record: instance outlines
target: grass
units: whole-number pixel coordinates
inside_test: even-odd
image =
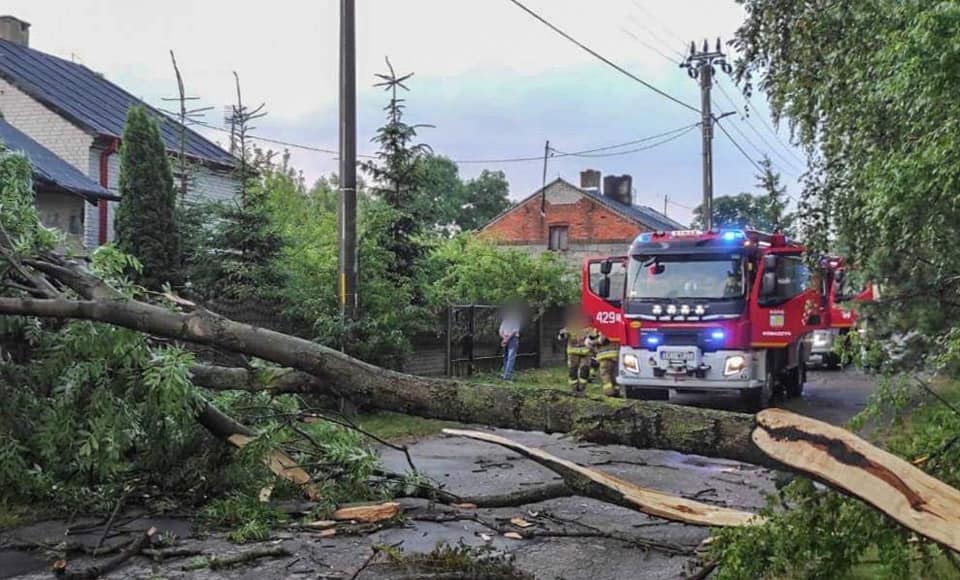
[[[386,411],[380,411],[360,415],[356,420],[363,428],[383,439],[393,442],[426,437],[438,434],[444,428],[457,426],[459,424],[453,422],[430,419]]]

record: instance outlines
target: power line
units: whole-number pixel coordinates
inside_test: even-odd
[[[692,111],[699,113],[699,109],[681,100],[658,88],[625,69],[574,38],[553,24],[537,13],[526,6],[518,0],[508,0],[512,3],[526,12],[531,16],[545,25],[555,32],[585,51],[614,69],[658,94]]]
[[[664,137],[673,136],[665,142],[681,136],[699,125],[699,122],[661,133],[621,143],[566,153],[550,148],[555,153],[554,157],[583,156],[592,153],[611,150],[647,142]],[[249,135],[250,139],[316,152],[334,155],[338,155],[337,151],[327,148],[309,145],[256,135]],[[451,159],[455,164],[475,164],[486,163],[490,164],[537,161],[543,161],[543,155],[535,156],[521,156],[504,158],[478,159]],[[229,130],[197,120],[198,125],[221,132],[229,133]],[[641,151],[648,148],[641,148],[630,151],[618,152],[615,155],[621,155]],[[358,154],[358,157],[374,158],[377,156],[366,154]]]
[[[720,123],[719,119],[716,119],[715,125],[720,128],[722,132],[727,138],[736,148],[756,169],[761,175],[764,171],[763,168],[752,158],[748,155],[744,149],[727,131],[722,123]],[[784,195],[791,200],[797,203],[799,203],[792,195],[785,191]]]
[[[669,51],[677,55],[677,56],[681,62],[685,57],[684,53],[674,48],[665,41],[653,30],[634,16],[633,14],[628,14],[628,19],[632,20],[642,30],[646,31],[654,40],[658,42]],[[680,46],[685,46],[685,43],[681,43]]]
[[[750,121],[749,117],[745,116],[722,84],[718,82],[717,85],[723,95],[733,108],[737,111],[741,121],[748,126],[767,148],[779,158],[792,170],[798,172],[800,171],[793,162],[781,153],[780,149],[772,145]]]
[[[651,149],[660,146],[677,139],[687,134],[698,127],[701,124],[697,123],[687,127],[681,132],[677,133],[646,146],[624,151],[620,151],[609,153],[600,153],[578,152],[568,153],[558,152],[561,156],[569,156],[585,158],[595,158],[610,157],[630,154]]]
[[[719,119],[715,119],[715,125],[720,128],[722,132],[745,158],[755,167],[757,171],[762,173],[763,169],[761,167],[743,148],[729,133]]]
[[[623,33],[631,37],[637,42],[652,51],[653,51],[667,60],[672,64],[677,65],[681,62],[673,58],[663,52],[656,47],[640,38],[640,37],[625,27],[621,26],[620,29]]]
[[[687,42],[686,40],[682,39],[655,15],[639,2],[637,0],[633,0],[633,5],[638,9],[643,12],[653,21],[659,24],[662,29],[669,35],[679,42],[681,46],[685,46]]]

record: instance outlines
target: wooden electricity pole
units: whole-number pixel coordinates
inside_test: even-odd
[[[340,82],[339,109],[340,113],[339,136],[339,180],[340,190],[338,214],[339,248],[339,263],[338,292],[342,317],[346,320],[355,320],[359,315],[357,238],[356,145],[356,63],[355,30],[355,0],[340,0]]]
[[[712,147],[714,117],[711,110],[711,92],[716,65],[729,72],[730,65],[725,61],[725,55],[721,50],[721,45],[719,37],[716,42],[716,48],[711,52],[705,39],[701,51],[697,52],[695,43],[691,42],[690,53],[685,61],[681,66],[686,68],[691,78],[698,79],[701,90],[702,167],[703,175],[703,219],[706,232],[713,228],[713,170]]]

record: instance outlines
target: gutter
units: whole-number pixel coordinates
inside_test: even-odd
[[[119,138],[113,137],[109,142],[106,148],[101,152],[99,168],[99,180],[102,187],[109,190],[109,157],[113,154],[119,151],[119,146],[120,142]],[[107,243],[108,239],[108,199],[100,199],[98,202],[99,215],[98,244],[103,245]]]

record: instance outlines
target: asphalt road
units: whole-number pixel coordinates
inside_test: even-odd
[[[837,371],[808,371],[808,378],[802,397],[783,401],[775,401],[774,405],[783,408],[837,425],[842,425],[864,408],[876,386],[876,378],[855,370]],[[688,405],[710,407],[736,411],[744,411],[742,405],[736,396],[673,395],[670,402]]]
[[[482,518],[504,522],[517,517],[527,520],[537,531],[559,533],[558,537],[511,540],[473,521],[418,522],[415,514],[433,509],[426,501],[403,506],[410,520],[406,526],[381,530],[370,535],[325,537],[294,531],[278,532],[273,541],[286,547],[292,555],[281,559],[268,559],[230,570],[183,571],[181,560],[160,566],[141,557],[110,577],[118,580],[133,580],[158,574],[171,579],[210,580],[277,578],[317,578],[370,580],[392,577],[379,567],[360,571],[375,544],[399,544],[408,552],[427,552],[439,543],[485,545],[515,558],[516,565],[542,579],[613,580],[624,578],[681,578],[689,575],[698,567],[693,558],[637,549],[636,541],[653,540],[691,549],[707,538],[710,530],[661,520],[603,502],[576,496],[553,499],[519,507],[476,510]],[[566,436],[478,427],[546,450],[561,457],[602,470],[636,484],[718,505],[753,511],[765,505],[765,496],[774,491],[773,474],[766,469],[731,461],[613,445],[584,444]],[[458,495],[488,495],[555,484],[559,477],[535,463],[495,445],[440,435],[423,438],[408,447],[419,470]],[[783,407],[839,425],[863,409],[876,381],[854,371],[810,372],[803,398],[777,403]],[[125,535],[149,525],[177,534],[184,546],[223,555],[243,549],[228,542],[223,533],[194,535],[189,518],[159,520],[139,519]],[[0,549],[0,578],[49,579],[50,557],[42,553]],[[55,544],[63,541],[65,521],[35,523],[0,535],[0,539]],[[675,397],[673,402],[740,410],[738,398],[687,396]],[[406,458],[394,449],[380,449],[386,468],[399,471],[407,469]],[[88,557],[74,556],[71,565],[77,568],[90,563]],[[101,533],[71,537],[94,544]],[[131,534],[112,541],[129,542]]]

